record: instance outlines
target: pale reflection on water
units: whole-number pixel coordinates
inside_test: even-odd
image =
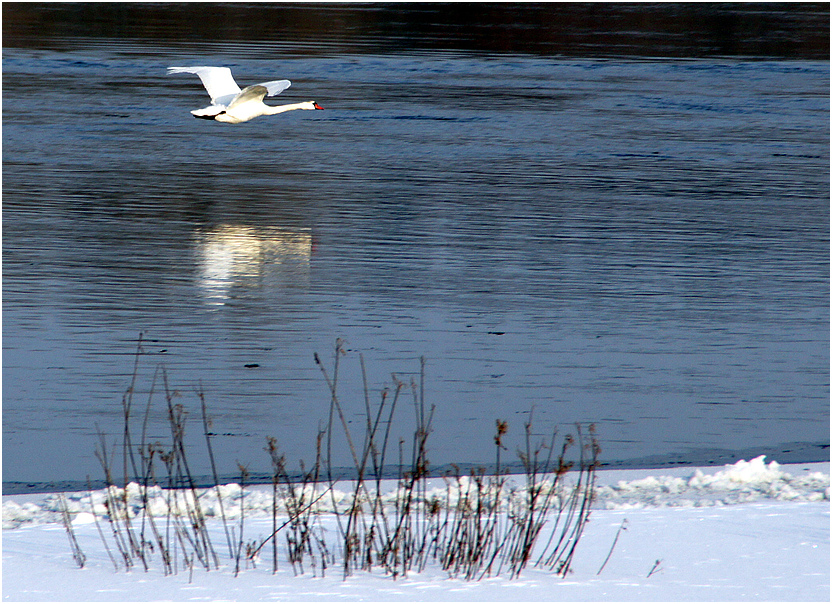
[[[301,287],[308,282],[312,243],[311,230],[275,227],[223,224],[213,228],[194,232],[198,269],[197,275],[200,292],[209,306],[223,306],[232,297],[234,288],[260,288],[266,280],[273,285],[282,281]]]

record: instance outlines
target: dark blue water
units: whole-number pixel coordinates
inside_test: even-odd
[[[316,54],[260,41],[178,44],[170,40],[59,36],[13,45],[4,29],[3,84],[3,479],[6,490],[102,477],[94,452],[101,431],[114,444],[122,432],[122,400],[131,384],[139,333],[143,340],[133,399],[136,435],[150,401],[147,441],[170,439],[159,367],[165,367],[173,400],[189,410],[189,435],[202,447],[197,387],[206,394],[221,474],[231,475],[242,462],[254,473],[269,471],[264,438],[275,435],[290,460],[313,460],[315,434],[328,420],[329,390],[312,354],[319,353],[331,372],[336,337],[346,341],[339,375],[341,401],[358,434],[366,419],[359,351],[366,362],[371,404],[376,406],[394,371],[402,380],[419,379],[419,356],[426,357],[425,397],[436,409],[429,449],[433,467],[492,463],[494,421],[506,419],[513,452],[531,410],[540,435],[557,424],[565,434],[575,422],[596,423],[605,464],[628,466],[727,462],[764,453],[781,462],[829,459],[829,62],[805,59],[573,57],[536,53],[428,49],[388,52],[339,46]],[[294,84],[271,104],[316,100],[326,111],[297,111],[234,125],[192,119],[189,111],[209,104],[196,75],[164,75],[167,65],[230,65],[240,85],[287,77]],[[396,437],[410,434],[414,399],[407,395],[397,418]],[[208,474],[206,458],[197,449],[196,473]]]

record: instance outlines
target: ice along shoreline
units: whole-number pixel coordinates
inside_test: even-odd
[[[767,462],[765,456],[716,467],[598,470],[593,509],[621,510],[657,507],[707,507],[766,501],[817,502],[830,500],[830,463],[781,464],[774,460]],[[12,529],[22,526],[62,522],[58,493],[24,493],[3,496],[3,529]],[[218,495],[226,501],[225,513],[232,516],[239,515],[239,502],[244,492],[237,483],[201,488],[200,500],[207,517],[220,516]],[[103,506],[105,489],[66,492],[66,497],[73,522],[92,522],[91,497],[98,515],[107,513]],[[246,484],[244,496],[245,515],[271,514],[273,502],[271,485]],[[450,483],[441,477],[427,480],[428,496],[445,496]],[[346,480],[336,483],[335,500],[343,500],[350,491],[351,481]],[[127,494],[139,508],[139,485],[132,483],[127,487]],[[510,483],[514,488],[522,489],[524,476],[511,474]],[[164,500],[163,489],[150,487],[151,496]],[[386,480],[388,491],[393,492],[396,480]],[[320,511],[327,512],[326,504],[331,498],[323,498]]]

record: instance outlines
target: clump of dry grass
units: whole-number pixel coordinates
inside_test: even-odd
[[[430,467],[427,442],[432,431],[436,407],[425,400],[425,359],[421,358],[419,372],[407,382],[392,375],[392,386],[382,390],[377,404],[372,404],[363,356],[359,355],[363,384],[365,421],[355,434],[347,420],[339,389],[340,360],[347,354],[340,338],[335,345],[333,365],[328,369],[316,353],[315,360],[330,391],[328,418],[316,437],[315,461],[308,470],[301,461],[301,474],[292,474],[275,438],[268,438],[265,449],[271,461],[272,533],[254,540],[245,539],[245,490],[249,470],[240,464],[239,523],[231,527],[223,502],[212,446],[206,399],[201,389],[196,391],[229,555],[236,576],[246,566],[255,566],[264,552],[271,551],[272,571],[277,572],[283,542],[286,560],[296,574],[324,575],[328,569],[338,567],[343,576],[378,569],[396,579],[436,564],[451,576],[474,580],[506,573],[514,579],[530,564],[566,576],[590,513],[599,451],[594,425],[585,437],[581,425],[559,442],[556,429],[545,440],[534,437],[532,412],[524,425],[523,442],[516,452],[523,469],[522,481],[511,480],[502,465],[510,426],[504,420],[495,421],[495,470],[476,469],[464,475],[457,469],[442,476],[446,487],[442,493],[429,489]],[[152,558],[158,557],[166,575],[200,566],[208,571],[222,566],[210,538],[200,500],[207,492],[196,488],[185,447],[186,410],[169,387],[165,367],[157,368],[149,393],[139,444],[134,444],[131,430],[133,395],[142,346],[140,337],[131,385],[123,399],[124,425],[121,447],[125,483],[119,488],[112,473],[117,448],[109,448],[102,432],[96,452],[107,480],[106,498],[96,517],[100,535],[115,567],[148,569]],[[170,444],[146,443],[147,420],[157,380],[160,374],[170,432]],[[354,476],[347,496],[337,497],[333,457],[333,437],[337,434],[346,441]],[[392,443],[397,413],[409,398],[414,420],[409,436]],[[326,502],[336,524],[335,539],[322,525],[322,502]],[[392,491],[385,488],[390,456],[398,456],[398,471]],[[83,565],[83,554],[73,541],[70,521],[65,521],[76,561]],[[162,512],[151,502],[150,493],[166,497]],[[139,489],[138,505],[129,503],[129,488]],[[578,477],[574,484],[564,482],[567,474]],[[107,537],[99,518],[110,528]]]

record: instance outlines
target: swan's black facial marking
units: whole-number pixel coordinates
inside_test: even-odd
[[[214,115],[194,115],[195,118],[202,119],[211,120],[215,120],[215,119],[217,115],[221,115],[226,113],[226,111],[222,111]]]

